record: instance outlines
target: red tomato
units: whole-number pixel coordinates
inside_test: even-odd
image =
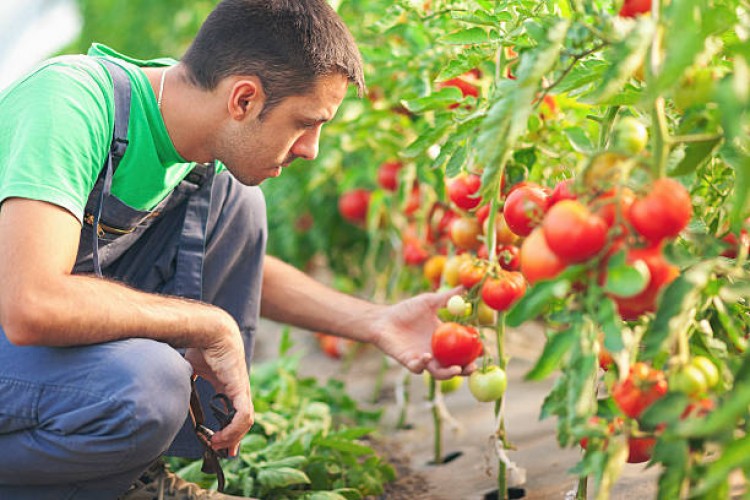
[[[660,370],[655,369],[644,363],[638,362],[631,366],[629,373],[626,379],[615,384],[612,390],[612,397],[619,408],[628,416],[632,418],[638,418],[646,408],[665,395],[667,391],[667,383],[664,373]]]
[[[322,351],[328,356],[334,359],[340,359],[348,349],[352,346],[353,342],[351,340],[319,332],[318,331],[315,335]]]
[[[626,256],[626,263],[631,264],[639,260],[643,261],[649,269],[650,276],[648,286],[640,293],[631,297],[621,297],[613,296],[622,318],[628,321],[636,320],[642,314],[655,311],[660,290],[679,276],[679,268],[665,260],[661,245],[642,249],[629,249]]]
[[[630,437],[628,440],[628,446],[629,452],[627,460],[628,463],[641,463],[649,461],[653,453],[653,449],[656,443],[656,439],[652,437]]]
[[[627,215],[628,220],[639,234],[649,241],[655,243],[663,239],[677,236],[687,225],[692,215],[692,204],[689,192],[677,181],[666,178],[655,180],[650,191],[645,197],[636,199],[632,204]]]
[[[521,272],[529,283],[533,284],[541,280],[550,279],[556,276],[565,269],[566,265],[555,253],[550,250],[544,237],[542,228],[536,228],[532,232],[524,241],[521,247],[520,254],[520,268]]]
[[[634,17],[638,15],[644,14],[651,11],[651,0],[626,0],[618,14],[622,17]]]
[[[514,245],[503,245],[499,247],[497,252],[499,265],[505,270],[510,271],[520,271],[520,248]]]
[[[598,356],[599,364],[600,368],[604,370],[604,371],[608,371],[610,367],[614,364],[614,359],[609,351],[602,347],[601,348]]]
[[[384,189],[390,191],[396,191],[398,187],[398,172],[403,166],[401,162],[397,161],[390,161],[382,163],[379,167],[377,177],[379,185]]]
[[[576,200],[577,196],[573,193],[572,188],[574,183],[574,179],[565,179],[565,180],[558,182],[552,192],[549,199],[548,206],[551,207],[557,203],[563,200]]]
[[[533,228],[540,224],[547,209],[549,195],[540,187],[536,187],[532,185],[526,185],[512,190],[508,195],[506,199],[503,212],[508,226],[512,232],[520,236],[528,236],[531,232]]]
[[[438,86],[441,88],[452,86],[458,88],[461,92],[463,97],[469,96],[478,97],[479,94],[478,87],[469,81],[468,82],[467,76],[474,77],[468,73],[461,76],[450,79],[439,83]]]
[[[506,311],[523,296],[526,290],[526,284],[525,280],[521,274],[516,272],[506,272],[501,274],[496,278],[489,278],[484,281],[481,291],[481,297],[487,306],[497,311]]]
[[[488,219],[491,206],[490,204],[485,204],[476,210],[475,215],[480,225],[484,225],[486,220]]]
[[[465,262],[461,263],[458,272],[458,279],[461,285],[468,290],[472,289],[475,286],[483,279],[486,272],[485,268],[479,264],[479,261],[474,261],[468,258]]]
[[[481,201],[481,197],[475,197],[481,186],[481,177],[472,174],[458,175],[448,183],[447,190],[448,195],[452,202],[461,209],[470,210],[477,207]]]
[[[370,193],[368,190],[359,188],[343,193],[339,199],[338,204],[339,211],[343,218],[354,223],[363,223],[367,215],[369,205]]]
[[[612,189],[600,195],[594,200],[593,204],[596,208],[595,212],[604,220],[608,228],[612,228],[618,219],[623,220],[625,219],[635,198],[633,191],[626,187]]]
[[[577,200],[563,200],[553,206],[545,216],[542,225],[544,236],[550,249],[566,263],[574,263],[586,261],[596,255],[604,248],[607,238],[608,227],[603,219],[590,211],[587,207]]]
[[[432,338],[432,349],[434,357],[441,365],[445,367],[457,365],[462,367],[467,365],[476,359],[482,352],[483,348],[481,340],[477,330],[472,327],[463,325],[453,322],[449,322],[440,325],[434,332]]]
[[[421,204],[421,192],[420,188],[419,183],[415,181],[409,194],[405,205],[403,211],[406,216],[412,215],[420,208]]]
[[[404,262],[408,265],[420,266],[431,256],[425,248],[422,242],[413,238],[407,238],[404,240],[403,251]]]

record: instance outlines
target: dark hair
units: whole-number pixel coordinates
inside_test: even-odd
[[[288,96],[305,94],[311,90],[319,77],[337,73],[343,74],[358,87],[359,96],[365,91],[361,55],[351,34],[339,16],[325,0],[222,0],[209,15],[182,59],[192,83],[206,90],[213,90],[220,80],[228,76],[241,74],[258,76],[262,83],[267,97],[264,113]]]

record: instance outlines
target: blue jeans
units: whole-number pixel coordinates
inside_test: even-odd
[[[192,368],[170,345],[147,339],[137,338],[92,345],[61,348],[11,345],[0,327],[0,499],[116,499],[151,462],[164,453],[197,458],[203,451],[187,419]],[[227,173],[218,174],[212,185],[180,187],[184,191],[163,207],[164,213],[133,233],[104,243],[99,255],[104,275],[145,291],[200,298],[227,310],[237,321],[245,337],[246,353],[250,361],[259,311],[260,287],[266,236],[265,205],[260,189],[241,185]],[[195,263],[185,240],[195,228],[193,200],[209,194],[211,206],[204,204],[205,241],[199,265]],[[88,272],[90,263],[89,235],[83,235],[76,272]],[[210,396],[212,389],[205,382],[200,386],[202,398]],[[207,412],[208,426],[215,425]]]

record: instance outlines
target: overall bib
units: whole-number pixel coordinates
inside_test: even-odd
[[[115,499],[162,453],[199,459],[204,449],[195,436],[188,414],[191,368],[179,352],[167,344],[143,338],[64,348],[11,345],[4,334],[0,335],[0,499]],[[227,172],[216,174],[213,165],[199,165],[152,212],[136,211],[108,192],[114,170],[105,166],[87,202],[74,274],[100,271],[104,278],[122,282],[139,290],[201,300],[223,308],[235,318],[243,334],[249,364],[259,314],[263,259],[267,234],[265,204],[261,189],[242,185]],[[124,103],[117,97],[124,73],[110,61],[104,61],[115,81],[116,121]],[[204,401],[214,393],[209,384],[199,378],[198,388]],[[218,425],[208,411],[206,425],[217,429]]]

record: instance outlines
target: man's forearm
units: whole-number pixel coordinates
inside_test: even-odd
[[[261,302],[261,314],[269,319],[314,331],[321,331],[351,338],[358,341],[370,342],[372,333],[370,327],[373,317],[384,307],[337,291],[317,281],[293,267],[273,257],[265,256],[264,272]]]
[[[48,281],[47,286],[36,289],[33,297],[27,297],[25,306],[17,305],[27,310],[3,319],[3,326],[10,341],[22,344],[58,346],[82,345],[134,337],[150,338],[168,343],[176,347],[204,347],[216,341],[217,336],[231,330],[233,321],[227,313],[215,307],[194,301],[138,291],[116,282],[90,276],[68,275]]]

